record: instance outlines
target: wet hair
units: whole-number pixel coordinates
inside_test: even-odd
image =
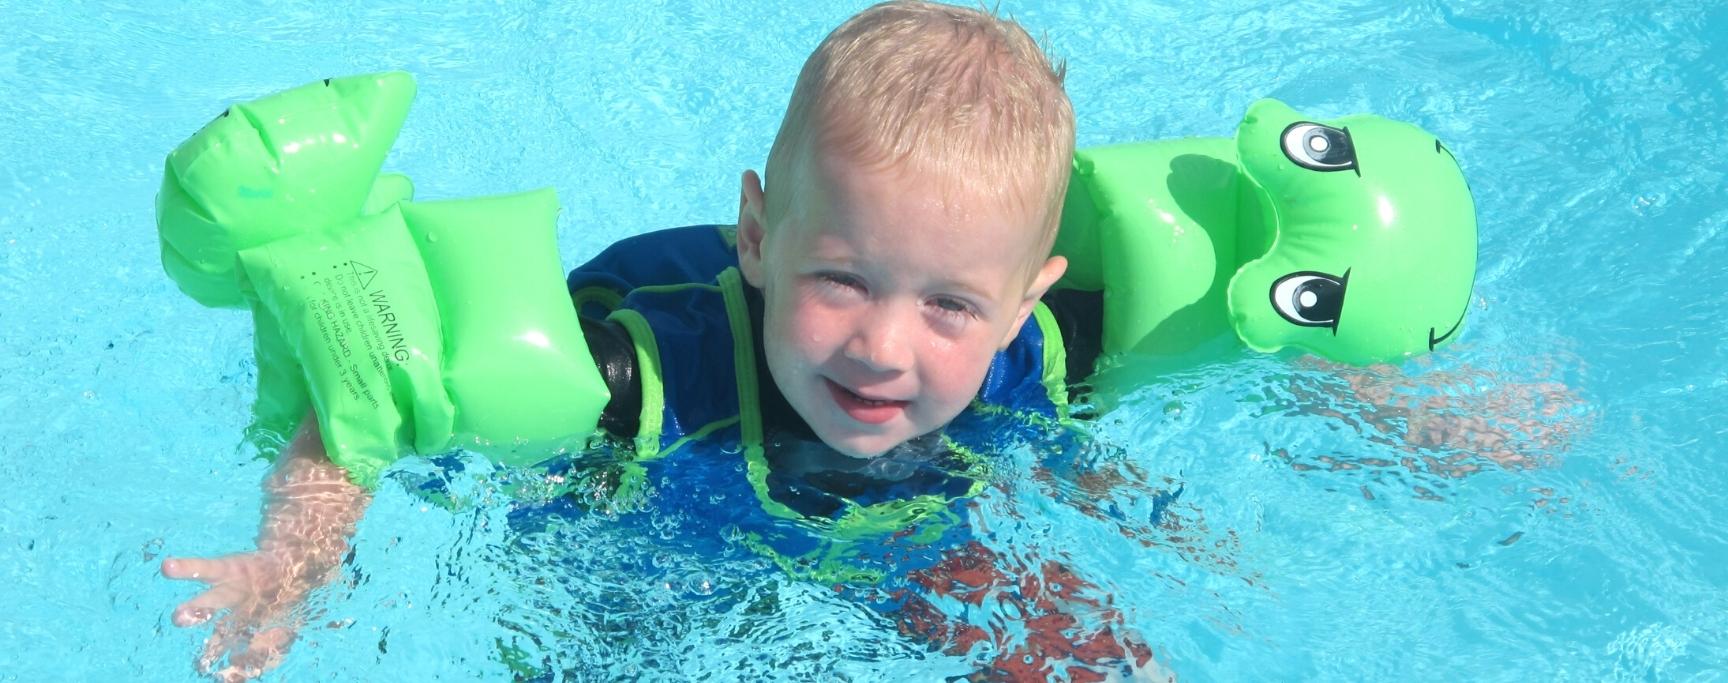
[[[894,1],[874,5],[849,19],[827,36],[804,63],[766,167],[765,223],[774,226],[789,209],[791,181],[819,149],[865,167],[923,174],[934,179],[942,190],[979,190],[1038,213],[1044,232],[1039,264],[1053,242],[1070,171],[1074,145],[1074,115],[1063,87],[1064,66],[1052,62],[1020,25],[987,11],[925,2]]]

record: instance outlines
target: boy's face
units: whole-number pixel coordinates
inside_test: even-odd
[[[992,357],[1015,337],[1041,296],[1062,275],[1066,261],[1040,254],[1040,215],[975,190],[943,189],[940,180],[909,171],[865,169],[843,158],[817,152],[790,185],[777,186],[776,192],[792,192],[786,214],[775,226],[764,226],[761,184],[754,172],[745,173],[738,240],[741,269],[749,282],[762,290],[765,302],[764,345],[771,376],[790,404],[826,444],[853,457],[874,457],[910,439],[938,429],[959,414],[977,394]]]

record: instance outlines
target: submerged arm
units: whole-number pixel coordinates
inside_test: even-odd
[[[289,575],[315,587],[329,580],[347,552],[350,538],[370,499],[369,493],[349,480],[345,470],[331,461],[325,452],[315,417],[309,416],[300,432],[264,482],[265,511],[258,539],[259,550],[285,561]]]
[[[197,580],[209,585],[205,591],[181,604],[173,613],[173,623],[181,627],[200,625],[225,609],[199,661],[201,671],[208,671],[226,654],[229,665],[217,674],[224,680],[245,680],[274,666],[285,653],[306,616],[299,608],[310,592],[335,578],[356,526],[371,498],[366,490],[350,482],[344,470],[327,458],[315,417],[310,416],[263,483],[265,497],[264,514],[255,551],[214,558],[171,558],[163,561],[162,572],[168,578]]]

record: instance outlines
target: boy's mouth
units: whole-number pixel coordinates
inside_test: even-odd
[[[835,402],[848,416],[859,422],[867,424],[881,424],[889,421],[903,412],[910,401],[877,399],[863,396],[831,380],[824,378],[825,383]]]

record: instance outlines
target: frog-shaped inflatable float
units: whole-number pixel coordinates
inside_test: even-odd
[[[249,307],[254,314],[259,385],[255,424],[265,434],[286,434],[315,405],[328,453],[364,486],[402,453],[468,448],[509,464],[531,464],[590,437],[609,398],[572,311],[553,237],[558,203],[551,190],[477,199],[416,202],[408,178],[379,173],[415,95],[414,81],[402,72],[328,79],[229,108],[169,154],[156,208],[165,269],[186,293],[209,307]],[[1082,150],[1078,154],[1055,249],[1072,263],[1061,287],[1103,292],[1103,352],[1120,358],[1179,353],[1231,332],[1249,348],[1268,352],[1292,345],[1340,362],[1369,363],[1428,352],[1455,338],[1469,295],[1475,261],[1474,207],[1456,162],[1436,139],[1413,126],[1367,115],[1317,123],[1266,99],[1253,105],[1234,139],[1189,139]]]
[[[1365,114],[1325,122],[1306,118],[1274,99],[1252,104],[1235,137],[1146,142],[1078,151],[1055,251],[1070,258],[1070,270],[1058,286],[1104,292],[1104,354],[1181,354],[1222,335],[1234,335],[1251,350],[1270,352],[1293,346],[1334,361],[1357,364],[1393,361],[1434,350],[1456,338],[1470,297],[1476,263],[1476,223],[1471,195],[1456,160],[1434,136],[1415,126]]]

